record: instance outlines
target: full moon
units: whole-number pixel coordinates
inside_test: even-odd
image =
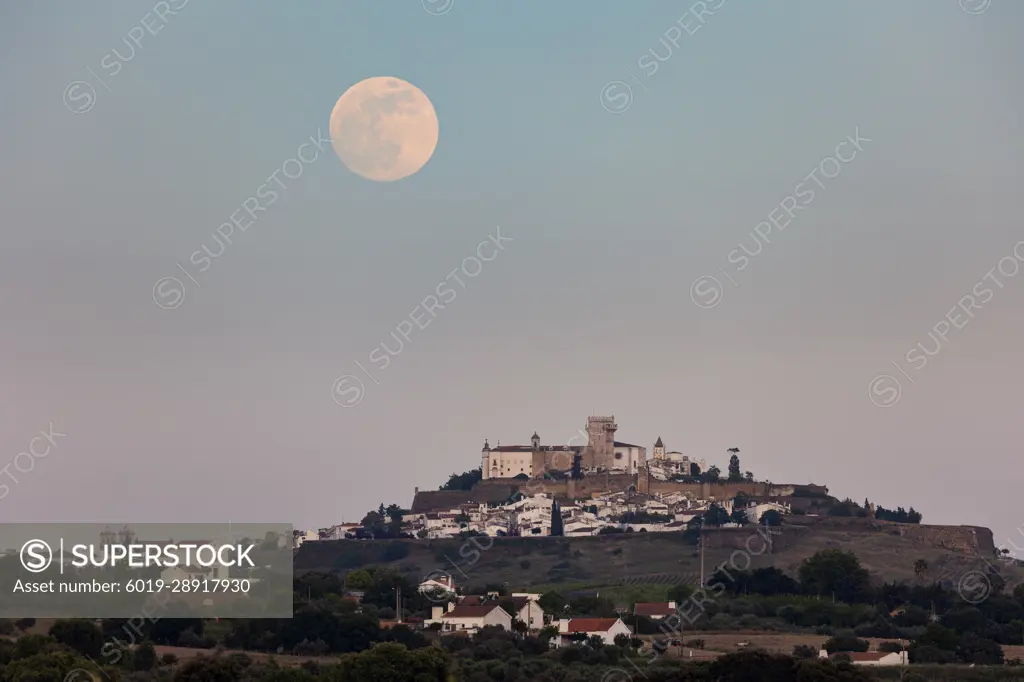
[[[355,84],[342,94],[331,112],[329,128],[333,148],[344,165],[357,174],[368,179],[382,182],[399,180],[417,172],[430,160],[438,141],[438,120],[432,103],[422,91],[406,81],[392,77],[373,77]]]

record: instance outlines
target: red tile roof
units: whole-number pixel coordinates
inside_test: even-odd
[[[568,626],[568,633],[583,633],[606,632],[614,626],[619,619],[615,618],[574,618],[569,621]]]
[[[497,603],[489,603],[482,605],[460,605],[451,611],[443,615],[442,619],[455,618],[482,618],[486,616],[496,609],[500,609]]]

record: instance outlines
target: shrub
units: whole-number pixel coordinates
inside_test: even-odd
[[[883,652],[902,652],[905,648],[902,642],[894,641],[885,641],[878,644],[878,651]]]
[[[849,635],[838,635],[830,638],[824,643],[823,648],[830,654],[838,652],[864,652],[868,651],[870,644],[867,640],[862,639]]]
[[[800,659],[813,659],[819,657],[819,651],[816,647],[809,645],[796,645],[793,650],[792,657]]]

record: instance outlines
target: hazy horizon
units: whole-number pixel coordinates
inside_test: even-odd
[[[616,416],[619,440],[652,448],[655,441],[725,470],[730,446],[759,480],[827,485],[833,495],[919,510],[925,523],[987,526],[998,544],[1024,542],[1015,463],[1024,431],[1013,386],[1024,379],[1024,274],[1006,275],[1024,260],[1024,235],[1019,214],[1022,91],[1020,30],[1024,6],[1004,0],[756,4],[734,0],[707,0],[697,21],[690,2],[502,4],[455,0],[299,5],[120,0],[105,5],[7,4],[0,15],[3,222],[0,231],[0,397],[0,472],[0,517],[9,522],[289,523],[306,530],[357,520],[380,503],[410,505],[414,488],[437,489],[451,474],[479,467],[482,443],[526,444],[535,430],[545,444],[566,444],[594,413]],[[332,108],[349,86],[380,75],[404,79],[429,96],[440,124],[436,151],[420,172],[394,182],[375,182],[351,173],[327,142]],[[203,269],[192,259],[288,159],[315,153],[267,210]],[[456,295],[409,336],[383,369],[379,348],[446,280]],[[479,274],[445,280],[484,244]],[[13,461],[32,444],[43,456]]]

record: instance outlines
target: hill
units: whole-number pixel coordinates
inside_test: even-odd
[[[437,571],[451,573],[459,584],[507,583],[511,589],[529,590],[535,587],[663,584],[699,582],[700,560],[696,547],[685,543],[682,533],[625,533],[592,537],[492,538],[458,538],[438,540],[322,541],[304,543],[295,555],[295,571],[344,571],[368,565],[388,565],[417,580]],[[948,581],[953,586],[976,571],[984,575],[995,565],[1011,586],[1024,579],[1022,568],[996,560],[991,530],[979,527],[902,524],[858,518],[790,516],[787,524],[772,530],[769,544],[763,527],[706,530],[705,571],[708,576],[722,563],[741,569],[773,566],[794,574],[803,560],[823,549],[833,548],[854,552],[876,581]],[[927,562],[928,569],[918,576],[914,565],[919,559]]]

